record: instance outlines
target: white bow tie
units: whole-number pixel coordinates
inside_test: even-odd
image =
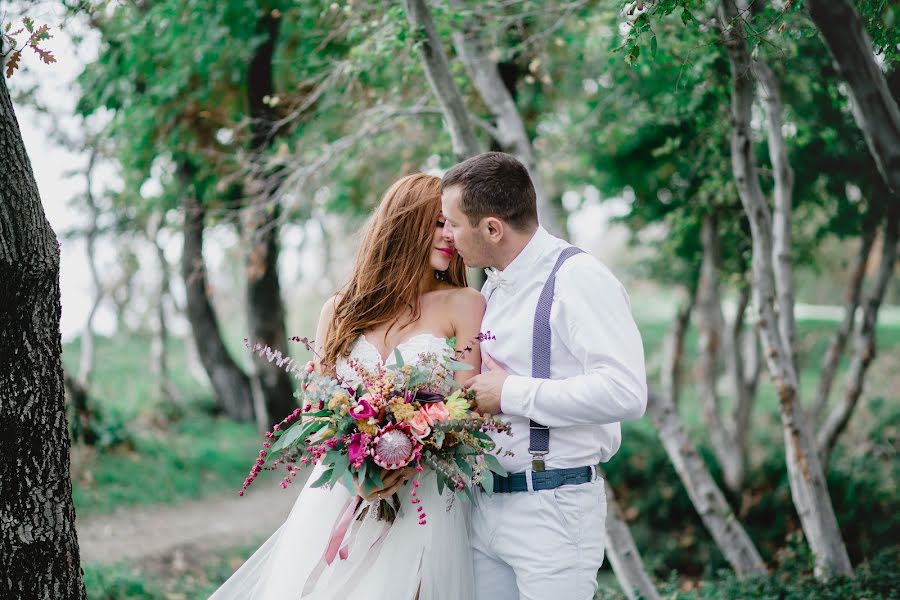
[[[502,288],[506,289],[507,291],[511,291],[513,287],[512,283],[508,280],[504,278],[501,272],[493,268],[485,269],[487,277],[487,282],[491,284],[494,290]]]

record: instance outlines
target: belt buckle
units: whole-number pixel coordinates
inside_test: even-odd
[[[532,470],[535,472],[543,472],[545,469],[545,463],[544,458],[548,453],[548,451],[533,451],[529,450],[529,452],[532,456]]]

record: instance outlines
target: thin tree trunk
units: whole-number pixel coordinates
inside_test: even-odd
[[[164,399],[181,405],[183,401],[182,396],[170,379],[167,350],[168,334],[168,321],[166,311],[166,303],[170,297],[170,282],[171,274],[169,264],[159,238],[160,233],[163,227],[164,212],[158,211],[151,215],[147,228],[147,236],[154,248],[161,273],[155,301],[155,320],[151,345],[151,361],[150,370],[157,384],[157,393],[160,399]]]
[[[840,360],[846,348],[847,342],[854,327],[856,313],[860,303],[866,267],[876,235],[877,219],[867,218],[864,227],[859,251],[851,269],[846,291],[843,320],[834,335],[826,352],[820,372],[820,377],[817,391],[810,404],[809,412],[814,423],[819,423],[827,405]]]
[[[680,419],[672,397],[678,390],[664,389],[662,393],[649,393],[647,413],[657,431],[663,446],[681,479],[694,506],[717,545],[739,577],[765,573],[766,567],[752,541],[736,517],[686,432]],[[682,357],[681,352],[668,353],[661,372],[675,373],[679,370]],[[679,319],[674,325],[671,333],[683,337],[687,330]],[[675,341],[672,347],[683,348],[683,341]],[[684,323],[688,321],[690,311],[682,309],[679,314],[687,313]],[[667,381],[677,381],[677,377],[669,375]],[[687,306],[693,305],[693,296]]]
[[[266,37],[256,50],[248,67],[248,98],[251,121],[251,180],[247,186],[250,196],[246,227],[251,246],[247,257],[245,273],[247,286],[247,316],[250,339],[288,353],[288,345],[285,327],[285,313],[277,267],[280,248],[278,221],[281,207],[271,205],[272,191],[267,190],[264,154],[276,133],[274,126],[277,118],[265,98],[275,96],[272,74],[272,61],[279,33],[280,18],[267,12],[258,21],[257,32]],[[265,400],[266,420],[257,414],[257,421],[267,425],[284,417],[296,407],[292,381],[289,375],[275,364],[254,355],[253,359],[260,390]]]
[[[716,544],[739,577],[766,573],[766,567],[754,544],[738,520],[696,449],[690,440],[679,417],[675,406],[667,396],[651,392],[648,399],[647,413],[656,429],[669,458],[679,475],[695,508]]]
[[[722,469],[727,487],[734,491],[739,491],[743,482],[743,458],[734,442],[735,434],[721,417],[721,401],[717,390],[719,358],[723,348],[723,321],[719,280],[721,257],[717,214],[713,211],[705,215],[701,229],[701,242],[703,249],[697,307],[699,325],[700,395],[703,418],[718,462]]]
[[[613,489],[604,476],[607,504],[606,533],[607,540],[606,551],[610,563],[624,593],[629,600],[636,600],[640,598],[647,600],[656,600],[660,597],[648,574],[617,500]]]
[[[191,182],[192,174],[189,166],[182,164],[177,168],[182,190],[182,205],[184,214],[182,270],[186,294],[187,317],[191,325],[194,340],[200,359],[212,385],[218,406],[227,416],[242,421],[253,421],[253,401],[249,379],[231,357],[222,339],[216,315],[208,296],[208,286],[207,273],[203,257],[203,236],[205,211],[195,197]]]
[[[0,597],[49,600],[86,598],[81,572],[70,473],[70,443],[65,409],[64,382],[61,358],[60,246],[42,208],[39,192],[4,78],[0,77],[0,198],[0,336],[0,457],[0,593]]]
[[[679,308],[673,326],[665,337],[663,344],[662,360],[663,368],[660,375],[662,392],[672,399],[673,404],[677,406],[679,401],[682,381],[682,360],[684,349],[684,341],[690,322],[690,316],[696,301],[696,290],[691,289],[689,293],[689,300]]]
[[[523,121],[516,105],[500,74],[497,64],[490,56],[482,41],[479,23],[471,19],[466,23],[464,32],[455,32],[452,37],[457,54],[463,63],[479,95],[494,116],[498,141],[505,151],[515,155],[525,164],[531,176],[537,196],[537,208],[539,220],[546,229],[555,235],[563,235],[562,218],[559,212],[550,202],[545,193],[545,187],[538,168],[537,159]],[[453,0],[452,5],[460,10],[464,9],[459,0]]]
[[[100,277],[96,262],[96,241],[99,233],[98,222],[100,214],[95,202],[92,189],[93,173],[97,157],[97,149],[92,149],[85,174],[86,182],[85,200],[90,211],[90,221],[85,237],[89,270],[95,294],[81,338],[79,365],[77,380],[79,385],[87,394],[93,369],[95,353],[94,348],[94,320],[104,295],[103,283]]]
[[[754,302],[760,314],[759,323],[767,364],[778,394],[785,440],[786,460],[793,501],[815,559],[817,577],[831,574],[852,575],[852,567],[839,529],[810,427],[799,401],[798,377],[792,361],[792,350],[783,346],[775,301],[775,276],[773,262],[772,218],[759,183],[750,126],[753,89],[750,57],[742,24],[733,0],[724,0],[720,6],[724,32],[724,40],[731,64],[732,78],[732,114],[733,126],[731,146],[732,167],[739,195],[750,222],[753,241],[753,260]],[[782,307],[782,313],[794,307]]]
[[[795,300],[791,251],[792,243],[792,198],[794,174],[788,158],[786,145],[783,134],[783,109],[777,80],[764,60],[756,60],[751,64],[759,86],[760,96],[766,108],[767,141],[770,160],[773,168],[774,189],[773,238],[773,264],[779,314],[779,332],[784,349],[789,353],[795,372],[798,368],[796,349],[796,328],[794,310]]]
[[[823,464],[827,464],[828,457],[837,439],[846,427],[862,393],[865,375],[869,366],[876,355],[876,328],[878,312],[889,282],[894,271],[898,248],[898,220],[900,220],[900,210],[896,203],[889,207],[886,219],[885,234],[882,242],[881,261],[875,283],[867,300],[863,313],[861,326],[856,336],[850,367],[846,377],[846,386],[843,399],[828,416],[820,429],[817,442]]]
[[[740,457],[740,472],[735,474],[734,481],[730,482],[726,473],[726,483],[733,492],[741,491],[746,472],[750,432],[752,428],[751,413],[756,396],[756,390],[760,372],[759,348],[755,331],[746,332],[744,326],[751,293],[750,285],[745,285],[740,288],[734,320],[730,332],[729,354],[727,358],[735,395],[732,420],[734,452]]]
[[[448,59],[434,25],[430,10],[424,0],[405,0],[407,16],[427,78],[436,98],[440,104],[443,117],[451,137],[452,149],[458,161],[478,154],[481,150],[475,135],[473,126],[459,89],[451,73]]]
[[[900,110],[875,59],[872,44],[859,14],[849,0],[807,0],[806,5],[812,19],[825,41],[849,90],[852,99],[851,108],[855,119],[866,141],[877,166],[886,183],[895,193],[900,194]]]

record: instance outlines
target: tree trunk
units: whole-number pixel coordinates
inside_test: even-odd
[[[687,434],[680,420],[673,398],[677,396],[677,389],[664,389],[661,394],[651,392],[648,397],[647,413],[694,506],[717,545],[739,577],[766,572],[766,567],[753,543],[734,514]],[[684,317],[675,322],[669,336],[684,338],[691,307],[694,303],[693,294],[686,307],[679,311]],[[667,353],[661,372],[675,373],[679,370],[682,357],[682,352]],[[673,348],[683,348],[683,339],[672,342]],[[676,382],[676,377],[670,375],[665,379]]]
[[[182,405],[184,399],[179,391],[170,379],[167,350],[168,332],[168,323],[166,311],[166,303],[170,297],[170,280],[171,276],[169,264],[159,238],[164,223],[165,215],[164,211],[157,211],[152,214],[147,225],[147,236],[154,248],[159,266],[160,281],[157,290],[155,302],[155,322],[153,328],[153,338],[151,344],[151,358],[150,371],[157,383],[157,394],[160,399]]]
[[[449,131],[454,154],[459,161],[478,154],[481,150],[476,138],[470,118],[459,89],[454,80],[449,66],[449,62],[433,22],[430,10],[426,4],[426,0],[405,0],[407,16],[428,81],[440,105],[444,120]]]
[[[867,300],[863,313],[861,326],[854,343],[854,351],[846,378],[847,383],[843,399],[828,416],[818,434],[818,447],[823,464],[827,464],[828,457],[839,435],[843,432],[862,393],[865,374],[876,354],[876,328],[878,312],[894,269],[898,250],[898,220],[900,220],[900,209],[896,203],[889,207],[886,219],[885,235],[882,241],[881,260],[875,284]]]
[[[759,183],[750,126],[753,91],[750,57],[742,24],[733,0],[724,0],[720,6],[724,30],[723,37],[730,61],[732,74],[732,122],[731,161],[737,189],[750,222],[753,241],[752,264],[755,303],[760,316],[759,325],[768,367],[775,384],[784,431],[787,466],[793,501],[816,561],[816,576],[826,576],[830,573],[851,576],[852,568],[838,526],[810,428],[799,401],[798,379],[792,358],[792,349],[783,347],[775,301],[775,276],[773,264],[773,228],[771,215]],[[781,307],[782,313],[794,307]]]
[[[871,42],[859,14],[849,0],[807,0],[806,5],[812,19],[825,41],[849,90],[852,100],[851,106],[853,114],[879,170],[886,183],[896,194],[900,194],[900,110],[875,59]]]
[[[492,60],[481,39],[480,25],[471,19],[465,25],[465,32],[455,32],[452,37],[455,48],[481,98],[494,116],[498,140],[505,151],[517,156],[527,168],[531,176],[537,196],[537,210],[540,223],[549,231],[555,235],[563,235],[562,217],[546,196],[544,184],[538,168],[537,159],[523,121],[514,101],[501,76],[496,62]],[[463,9],[459,0],[453,0],[452,5],[459,9]]]
[[[686,432],[670,397],[652,392],[649,395],[647,412],[669,457],[680,477],[696,510],[716,544],[739,577],[766,573],[766,567],[754,544],[738,520]]]
[[[682,360],[684,349],[684,341],[690,321],[690,316],[696,301],[696,290],[689,290],[689,299],[678,311],[673,326],[667,334],[663,342],[662,363],[663,367],[660,374],[662,391],[677,407],[680,396],[682,377]]]
[[[766,107],[767,141],[769,155],[773,170],[774,187],[773,246],[773,266],[779,311],[778,318],[779,332],[784,349],[789,353],[795,373],[798,367],[796,351],[796,330],[794,310],[795,302],[791,251],[792,243],[792,193],[794,174],[788,158],[786,145],[783,135],[783,111],[778,84],[773,72],[763,60],[756,60],[751,64],[759,86],[759,94]]]
[[[279,206],[272,203],[273,192],[267,188],[264,154],[276,133],[274,123],[278,119],[265,99],[275,95],[272,73],[272,61],[279,32],[280,18],[268,12],[259,19],[257,32],[266,38],[257,48],[250,62],[248,72],[248,98],[251,121],[251,173],[247,188],[250,193],[250,203],[246,212],[246,228],[250,241],[245,272],[247,287],[247,320],[251,343],[261,342],[288,354],[284,307],[277,268],[279,253]],[[259,387],[265,402],[266,419],[257,414],[257,420],[266,426],[287,416],[296,407],[291,376],[275,364],[254,354],[253,359]]]
[[[877,221],[871,211],[866,220],[861,238],[861,245],[855,261],[851,269],[846,291],[843,319],[828,347],[820,371],[819,382],[816,393],[811,402],[809,411],[813,423],[819,423],[827,406],[834,379],[837,373],[839,362],[845,350],[847,342],[854,327],[856,313],[860,303],[866,267],[876,235]]]
[[[616,498],[613,490],[604,476],[607,504],[606,535],[607,539],[606,552],[614,572],[626,597],[630,600],[641,598],[645,600],[658,600],[660,597],[645,568],[643,562]]]
[[[721,257],[717,214],[713,211],[705,215],[701,229],[701,240],[703,255],[698,293],[697,310],[699,324],[700,395],[703,417],[717,460],[723,471],[726,484],[732,491],[740,491],[744,475],[744,461],[739,449],[734,442],[736,434],[722,418],[720,397],[717,388],[719,376],[719,358],[724,346],[722,333],[724,328],[719,281]]]
[[[757,385],[761,369],[757,336],[753,330],[746,332],[744,326],[751,293],[750,286],[741,286],[735,315],[730,332],[729,352],[726,358],[728,364],[735,396],[731,425],[733,433],[734,452],[740,457],[740,473],[734,474],[734,480],[730,482],[726,473],[726,483],[733,492],[741,491],[746,473],[749,447],[749,434],[752,428],[751,413],[756,396]]]
[[[66,416],[61,352],[60,245],[44,214],[37,186],[4,78],[0,77],[0,198],[0,307],[0,426],[0,528],[0,598],[84,599],[86,595],[81,573],[70,473],[70,443]]]
[[[203,235],[205,211],[195,197],[191,182],[192,172],[188,165],[182,164],[177,168],[182,190],[182,204],[184,215],[182,265],[182,273],[186,291],[187,317],[191,325],[194,341],[201,361],[213,388],[218,407],[228,416],[241,421],[253,421],[253,401],[249,379],[231,357],[222,339],[215,312],[208,296],[207,274],[203,256]]]

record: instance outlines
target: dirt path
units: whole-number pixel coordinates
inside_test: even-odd
[[[77,520],[77,529],[82,561],[86,563],[144,563],[176,556],[188,548],[207,554],[263,540],[280,526],[290,511],[303,484],[296,482],[286,490],[270,483],[251,488],[244,497],[238,497],[236,493],[178,505],[145,507]]]

